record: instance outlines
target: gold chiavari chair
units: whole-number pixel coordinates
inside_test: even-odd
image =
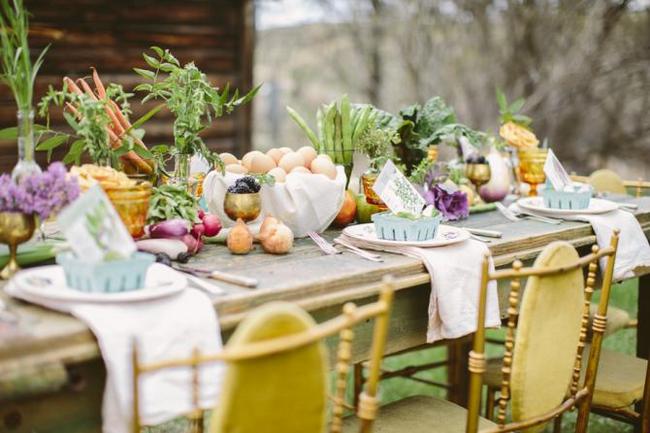
[[[409,432],[446,433],[477,433],[536,432],[563,413],[575,407],[580,408],[576,432],[585,433],[604,331],[606,327],[608,302],[618,237],[615,231],[609,247],[601,249],[594,245],[591,254],[580,258],[576,250],[568,242],[553,242],[544,249],[532,267],[526,268],[518,260],[513,263],[512,269],[489,272],[487,256],[483,263],[478,309],[478,324],[469,358],[470,385],[468,409],[434,397],[415,396],[384,406],[375,424],[377,433]],[[482,388],[487,366],[485,350],[485,320],[488,281],[510,280],[507,329],[504,347],[505,352],[500,370],[499,397],[496,402],[498,412],[496,422],[480,417]],[[601,297],[593,322],[593,336],[584,380],[580,379],[586,342],[590,302],[596,280],[598,260],[606,257],[606,266],[602,280]],[[521,281],[527,277],[525,289],[521,294]],[[583,279],[583,268],[588,268],[586,283]],[[348,425],[353,428],[357,423],[351,420]],[[506,417],[510,409],[511,421]]]
[[[214,433],[320,433],[325,430],[328,407],[332,410],[329,419],[329,432],[340,433],[345,409],[355,409],[346,403],[345,397],[352,354],[355,327],[374,318],[368,381],[359,399],[360,403],[356,415],[359,420],[359,433],[370,433],[378,408],[377,395],[381,361],[385,347],[393,298],[393,284],[391,278],[385,278],[378,301],[358,307],[350,302],[343,307],[343,314],[318,325],[306,312],[294,304],[279,302],[266,304],[253,311],[244,319],[221,352],[208,357],[195,351],[191,358],[165,361],[147,364],[141,364],[135,343],[133,349],[133,402],[132,427],[133,433],[141,432],[140,407],[139,399],[143,376],[166,369],[179,368],[190,368],[193,373],[191,382],[193,411],[186,416],[192,421],[193,431],[203,432],[204,413],[199,406],[200,384],[198,379],[200,367],[206,363],[225,362],[227,367],[219,400],[212,414],[209,430]],[[332,402],[328,404],[328,384],[329,376],[325,338],[338,336],[334,393],[329,398]]]

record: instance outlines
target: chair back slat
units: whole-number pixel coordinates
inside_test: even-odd
[[[505,349],[502,370],[502,378],[501,391],[498,409],[497,421],[501,426],[505,425],[508,402],[510,399],[510,381],[512,368],[513,354],[517,322],[519,309],[518,310],[521,283],[519,277],[513,277],[510,282],[510,289],[508,301],[508,315],[507,332],[504,345]],[[521,262],[517,260],[512,264],[512,269],[515,274],[519,272],[523,266]]]
[[[352,342],[355,334],[351,328],[344,328],[339,334],[339,342],[337,350],[337,358],[335,371],[336,375],[334,401],[332,409],[332,419],[330,423],[330,432],[335,433],[341,433],[343,426],[343,417],[345,409],[345,398],[352,354]],[[351,317],[356,310],[356,306],[350,303],[345,305],[343,311],[346,316]]]

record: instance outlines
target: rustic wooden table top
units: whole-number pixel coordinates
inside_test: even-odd
[[[246,256],[233,256],[222,245],[209,245],[192,262],[192,266],[209,268],[257,278],[261,282],[257,289],[244,289],[219,282],[226,291],[224,295],[213,297],[223,331],[230,331],[252,307],[274,300],[292,301],[311,311],[372,295],[377,292],[382,276],[391,274],[395,276],[398,291],[426,283],[430,280],[422,263],[416,259],[383,252],[384,263],[371,262],[349,253],[326,256],[308,239],[299,239],[291,253],[284,256],[275,256],[262,253],[259,249]],[[15,324],[0,322],[0,379],[29,365],[46,365],[50,363],[71,363],[93,359],[100,355],[94,336],[82,322],[70,316],[11,299],[1,292],[0,296],[19,319]],[[503,238],[493,240],[489,245],[497,267],[506,266],[516,258],[524,260],[534,258],[551,240],[567,240],[577,247],[593,244],[596,239],[590,225],[582,222],[564,222],[558,226],[529,220],[510,222],[496,211],[472,216],[458,225],[502,231]],[[650,232],[650,198],[624,197],[617,200],[637,203],[639,207],[636,215],[646,233]],[[338,235],[338,231],[328,231],[323,235],[330,240]]]

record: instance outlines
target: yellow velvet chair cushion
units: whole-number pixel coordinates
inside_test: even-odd
[[[606,192],[620,194],[626,194],[626,189],[622,179],[614,171],[607,169],[601,169],[593,172],[590,176],[588,181],[595,191],[603,193]]]
[[[626,408],[642,400],[646,377],[647,361],[624,353],[603,349],[602,348],[594,392],[593,405],[614,409]],[[583,377],[586,367],[586,362],[582,365]],[[588,352],[589,346],[585,350],[585,357]]]
[[[583,276],[580,268],[570,272],[557,275],[528,278],[525,290],[521,302],[514,350],[510,384],[512,417],[514,421],[526,420],[551,410],[561,404],[569,386],[575,359],[579,337],[584,296]],[[546,247],[535,261],[535,267],[554,267],[576,262],[579,258],[576,249],[567,242],[553,242]],[[544,425],[526,430],[532,432],[543,430]]]
[[[327,365],[326,354],[322,341],[301,348],[269,356],[229,364],[227,370],[221,397],[212,417],[209,430],[213,433],[322,433],[326,425],[327,383]],[[227,343],[228,349],[240,347],[249,343],[261,341],[306,331],[314,326],[314,320],[299,307],[288,303],[269,303],[253,311],[241,324]]]
[[[373,433],[464,433],[467,419],[467,410],[451,402],[438,398],[426,396],[413,396],[382,406],[379,411],[377,419],[373,425]],[[344,433],[358,433],[359,422],[356,416],[352,415],[344,419]],[[482,418],[479,421],[479,429],[497,428],[497,424]]]

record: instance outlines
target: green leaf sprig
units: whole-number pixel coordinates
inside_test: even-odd
[[[512,122],[529,129],[532,122],[531,118],[520,113],[525,103],[525,98],[519,98],[512,103],[508,103],[506,96],[500,89],[496,89],[496,97],[500,115],[500,122],[502,125],[507,123]]]
[[[41,51],[35,62],[31,61],[28,39],[29,26],[28,13],[23,4],[23,0],[0,0],[0,56],[2,64],[2,72],[0,80],[10,88],[19,110],[31,110],[32,106],[34,85],[36,76],[42,64],[49,45]]]
[[[217,154],[209,149],[199,134],[208,127],[214,119],[230,113],[236,108],[251,101],[261,86],[259,85],[243,96],[239,97],[239,91],[235,90],[231,96],[229,84],[223,89],[213,86],[193,62],[183,65],[167,50],[153,46],[156,57],[143,53],[144,60],[151,69],[134,68],[135,72],[148,81],[137,86],[135,90],[147,93],[142,102],[154,99],[162,99],[175,118],[173,129],[174,146],[167,149],[173,154],[200,155],[213,166],[218,166],[223,172],[223,163]]]
[[[196,198],[188,192],[186,188],[180,185],[168,184],[153,188],[148,215],[148,223],[152,223],[179,218],[184,219],[193,223],[197,221],[197,210],[198,204]]]

